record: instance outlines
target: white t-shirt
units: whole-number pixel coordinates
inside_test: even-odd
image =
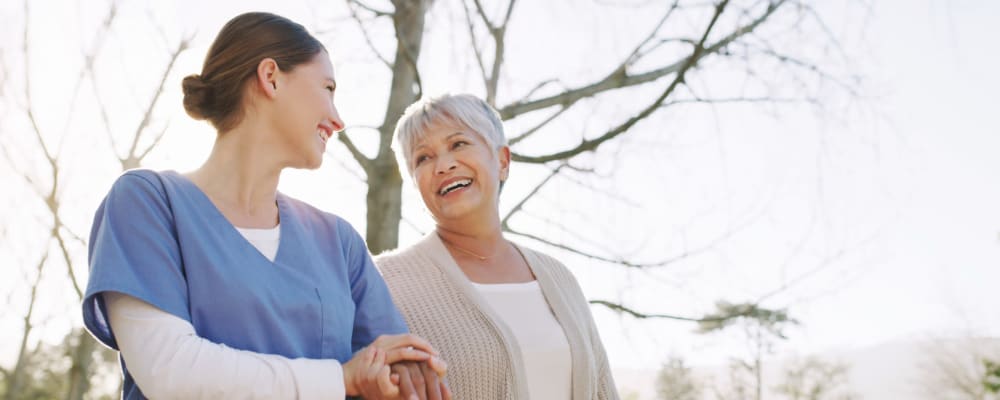
[[[280,224],[273,228],[258,229],[250,228],[244,228],[236,227],[240,234],[256,248],[263,255],[269,260],[273,262],[276,256],[280,240]]]
[[[556,319],[544,297],[537,281],[527,283],[487,284],[472,283],[477,290],[513,333],[520,348],[525,368],[530,399],[570,400],[572,393],[572,362],[569,344],[561,326]]]

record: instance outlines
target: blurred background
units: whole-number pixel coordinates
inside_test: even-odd
[[[80,302],[88,275],[87,242],[95,209],[121,171],[133,168],[192,170],[206,158],[216,134],[207,123],[190,120],[181,107],[181,78],[197,72],[215,34],[229,18],[246,11],[271,11],[302,23],[330,49],[338,82],[337,106],[349,128],[332,143],[320,170],[286,172],[278,190],[341,216],[363,232],[373,254],[412,243],[434,227],[405,172],[400,174],[389,137],[403,108],[423,95],[466,92],[482,96],[500,110],[516,161],[500,202],[505,231],[511,239],[554,255],[572,269],[590,300],[623,399],[998,399],[1000,388],[1000,156],[999,2],[988,0],[728,0],[437,0],[133,1],[5,0],[0,3],[0,345],[0,393],[7,399],[117,399],[121,379],[115,353],[102,347],[82,329]]]

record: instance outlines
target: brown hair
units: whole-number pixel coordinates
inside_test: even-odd
[[[208,120],[220,132],[225,132],[235,127],[243,117],[242,103],[245,83],[255,75],[259,62],[265,58],[275,59],[279,70],[290,71],[298,65],[311,61],[321,50],[325,51],[324,46],[301,25],[281,16],[260,12],[252,12],[239,15],[232,19],[222,28],[208,52],[201,73],[187,76],[182,81],[184,108],[191,117],[198,120]]]

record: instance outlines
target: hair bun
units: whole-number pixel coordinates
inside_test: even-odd
[[[198,74],[193,74],[184,78],[182,82],[183,96],[184,94],[183,103],[184,107],[188,115],[197,120],[202,120],[210,118],[212,114],[210,105],[212,100],[212,87]]]

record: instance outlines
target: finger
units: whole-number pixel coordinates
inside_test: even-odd
[[[382,349],[386,350],[403,347],[413,347],[419,350],[436,355],[438,355],[437,351],[433,349],[430,343],[424,339],[412,334],[402,334],[398,335],[381,335],[372,343]]]
[[[401,348],[397,348],[386,351],[387,356],[386,361],[387,364],[393,364],[402,361],[425,361],[431,359],[433,356],[429,353],[414,348],[406,347]]]
[[[402,364],[392,364],[392,370],[398,374],[400,381],[398,386],[400,395],[405,399],[417,399],[416,391],[413,385],[408,369]]]
[[[442,378],[439,382],[443,400],[451,400],[452,398],[452,393],[446,382],[444,378]]]
[[[400,377],[398,373],[393,372],[390,376],[390,380],[393,384],[398,386],[400,382]]]
[[[442,394],[440,389],[439,376],[427,363],[419,363],[419,368],[425,381],[426,395],[428,400],[442,400]]]
[[[383,397],[390,398],[396,397],[399,393],[399,387],[391,382],[391,369],[389,365],[383,365],[378,372],[377,383],[379,388],[382,393]]]
[[[416,394],[420,400],[424,400],[427,399],[427,383],[421,370],[418,363],[405,363],[410,372],[410,377],[413,383]]]
[[[436,372],[439,377],[444,377],[447,373],[447,364],[442,358],[438,357],[431,357],[426,363]]]

